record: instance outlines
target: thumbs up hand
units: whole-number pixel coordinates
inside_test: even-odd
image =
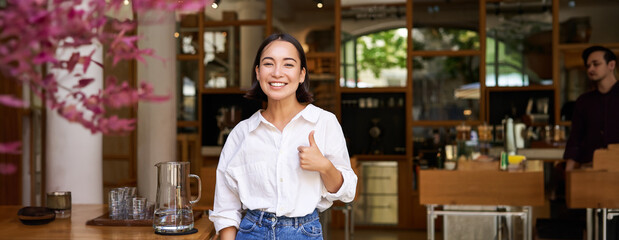
[[[311,131],[308,137],[310,146],[309,147],[305,146],[299,146],[298,149],[299,153],[300,167],[305,170],[323,172],[327,170],[332,167],[332,163],[328,159],[324,157],[320,150],[317,146],[314,137],[314,131]]]

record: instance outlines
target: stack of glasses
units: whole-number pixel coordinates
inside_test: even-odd
[[[115,188],[110,190],[109,195],[109,218],[114,220],[137,219],[148,219],[147,212],[148,207],[146,198],[136,196],[136,187],[122,187],[120,188]]]

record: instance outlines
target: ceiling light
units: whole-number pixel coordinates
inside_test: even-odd
[[[130,4],[129,0],[124,0],[123,4],[126,6]]]
[[[211,7],[214,9],[217,9],[219,6],[221,0],[214,0],[212,4],[211,3]]]
[[[316,7],[320,9],[324,7],[324,5],[323,0],[314,0],[315,4],[316,2]]]

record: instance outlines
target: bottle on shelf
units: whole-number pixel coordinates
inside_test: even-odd
[[[436,155],[437,167],[439,169],[443,169],[444,167],[444,159],[445,161],[444,152],[443,154],[442,148],[438,148],[437,157]]]

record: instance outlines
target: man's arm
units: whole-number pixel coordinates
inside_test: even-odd
[[[565,170],[567,171],[571,171],[576,167],[577,163],[575,160],[571,159],[567,159]]]
[[[570,135],[568,140],[566,144],[565,151],[563,157],[566,161],[566,171],[570,171],[579,166],[576,160],[579,155],[580,149],[580,143],[585,134],[584,135],[585,127],[585,118],[588,117],[585,113],[584,109],[582,96],[576,101],[574,108],[572,119]]]

